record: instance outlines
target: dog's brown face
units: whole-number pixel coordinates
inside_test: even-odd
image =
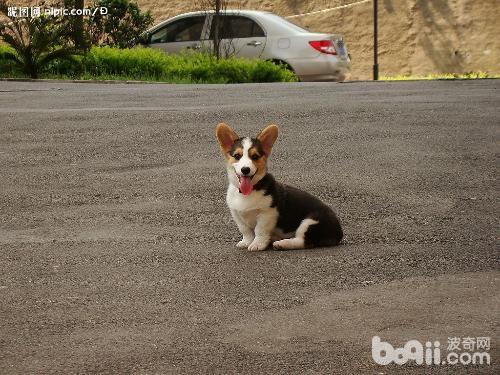
[[[242,194],[248,195],[253,191],[253,187],[267,172],[267,161],[272,151],[272,148],[278,136],[278,127],[273,124],[268,126],[259,133],[256,138],[243,137],[239,137],[230,126],[224,123],[219,123],[216,129],[216,134],[221,150],[227,161],[230,180],[234,177]]]

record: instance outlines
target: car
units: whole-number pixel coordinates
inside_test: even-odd
[[[258,58],[282,64],[293,71],[301,81],[343,81],[350,69],[351,62],[343,36],[338,34],[311,32],[275,14],[263,11],[245,10],[225,10],[220,15],[219,21],[221,37],[221,51],[223,55],[250,58]],[[141,43],[149,47],[161,49],[168,53],[179,53],[183,50],[208,51],[213,49],[215,17],[213,11],[200,11],[182,14],[167,20],[149,29],[142,37]]]

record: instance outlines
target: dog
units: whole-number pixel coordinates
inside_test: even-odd
[[[222,152],[225,158],[229,183],[226,200],[232,216],[242,235],[242,240],[235,246],[253,251],[265,250],[271,243],[274,249],[281,250],[301,249],[322,246],[338,245],[344,235],[338,218],[331,208],[312,195],[293,187],[279,183],[267,170],[267,162],[271,154],[273,145],[278,137],[279,130],[277,125],[272,124],[264,128],[255,138],[239,137],[229,125],[221,123],[216,126],[216,136]]]

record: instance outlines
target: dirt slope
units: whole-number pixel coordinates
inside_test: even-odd
[[[380,69],[382,75],[445,73],[460,73],[474,71],[485,71],[491,73],[500,73],[500,41],[498,37],[500,33],[500,8],[498,0],[379,0]],[[373,42],[372,25],[373,19],[372,2],[366,2],[347,8],[294,18],[294,21],[317,31],[334,31],[343,33],[346,37],[353,60],[352,79],[370,79],[373,59],[372,48]],[[242,8],[268,10],[283,16],[306,13],[334,7],[359,1],[359,0],[247,0],[233,3],[235,8],[240,2]],[[196,5],[200,1],[162,0],[138,0],[139,4],[142,8],[151,10],[157,21],[162,20],[182,12],[197,9]]]

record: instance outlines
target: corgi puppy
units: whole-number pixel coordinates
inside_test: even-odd
[[[278,127],[273,124],[266,127],[254,138],[238,136],[230,126],[221,122],[216,128],[216,135],[222,152],[225,158],[229,183],[226,200],[232,216],[242,235],[242,240],[235,246],[253,251],[265,250],[271,243],[274,248],[279,250],[300,249],[318,246],[330,246],[337,245],[343,237],[343,232],[338,218],[332,209],[308,193],[287,185],[277,182],[267,170],[267,161],[271,154],[272,148],[278,136]]]

